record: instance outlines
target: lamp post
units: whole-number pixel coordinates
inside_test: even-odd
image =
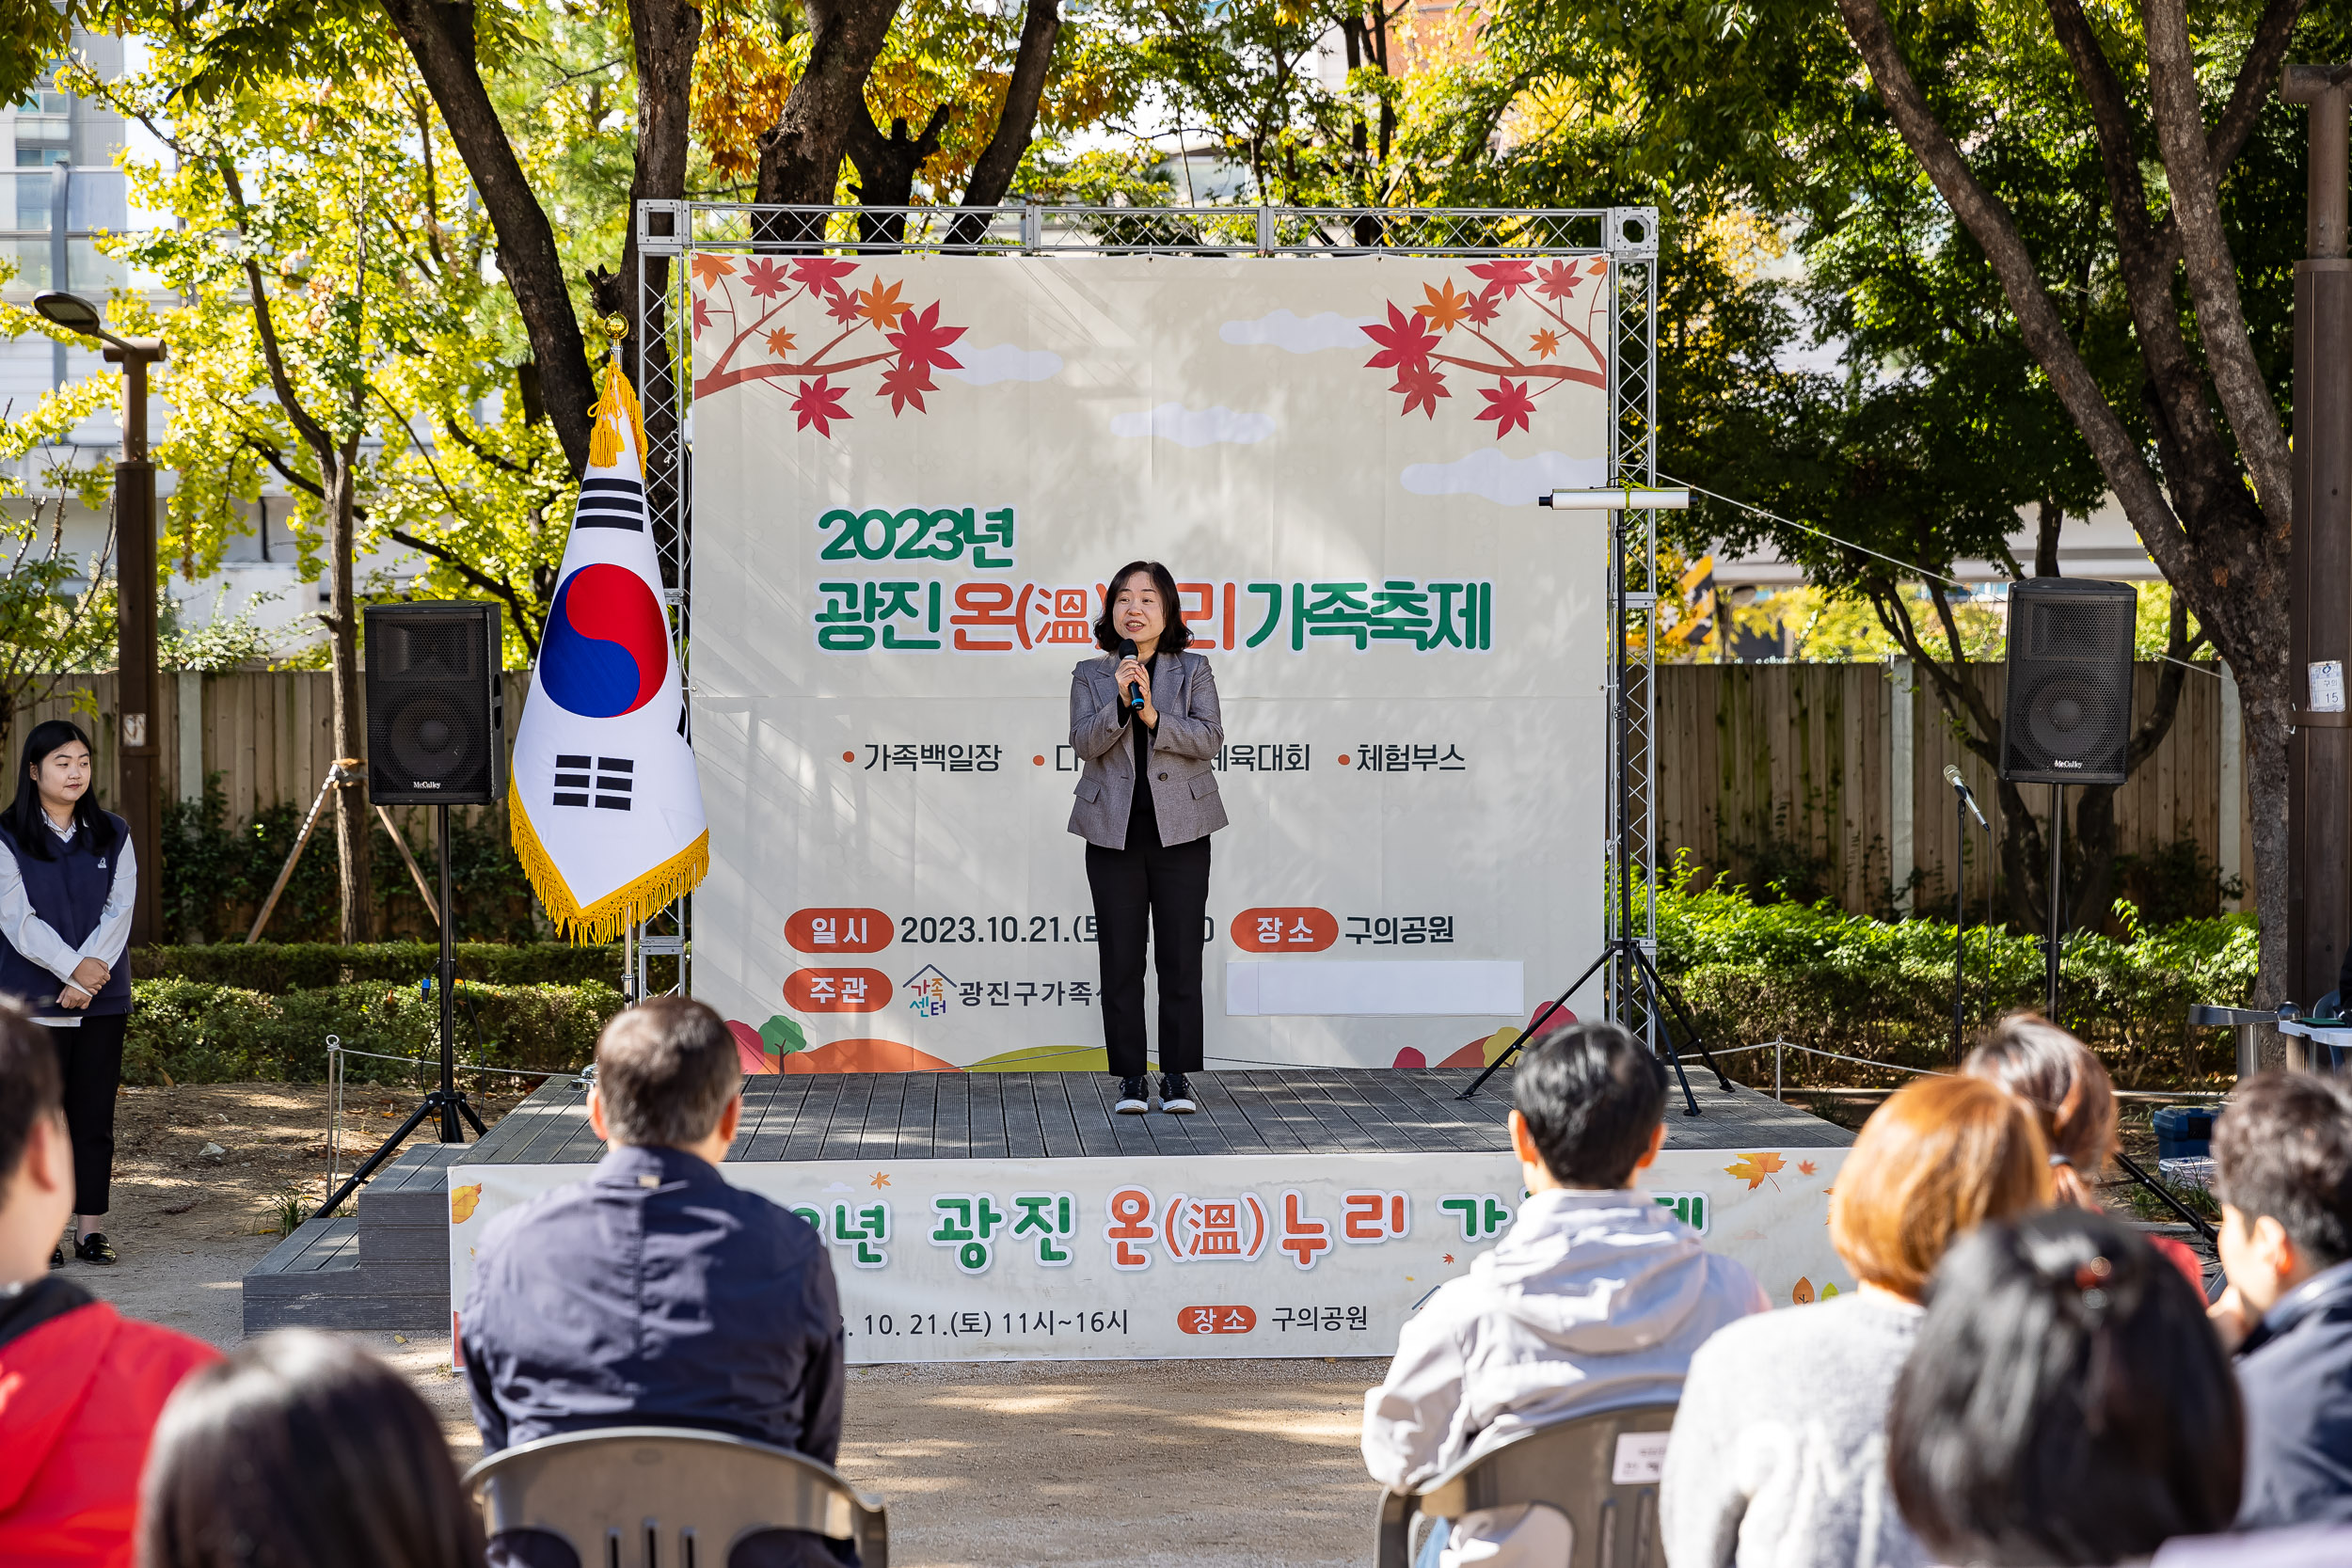
[[[119,611],[118,701],[120,809],[129,826],[139,871],[130,940],[135,946],[150,943],[160,935],[160,730],[154,706],[159,689],[156,600],[155,471],[147,448],[147,370],[167,355],[161,339],[124,339],[104,329],[98,309],[73,293],[51,290],[35,295],[34,309],[52,324],[104,342],[103,359],[123,365],[122,456],[115,470],[115,512]]]

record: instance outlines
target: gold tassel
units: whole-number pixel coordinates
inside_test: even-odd
[[[627,925],[631,905],[656,910],[692,891],[707,874],[709,863],[707,830],[682,850],[643,875],[584,908],[580,905],[532,825],[516,783],[510,778],[509,800],[512,841],[523,870],[559,934],[578,944],[605,944],[616,939]]]
[[[594,412],[590,461],[593,467],[607,467],[616,465],[620,456],[620,420],[627,417],[635,440],[635,451],[642,467],[646,451],[642,407],[631,385],[620,370],[616,358],[608,365],[605,382]]]

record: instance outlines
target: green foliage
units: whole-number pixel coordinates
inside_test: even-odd
[[[260,990],[190,979],[136,979],[124,1052],[123,1080],[135,1084],[324,1080],[326,1070],[326,1037],[335,1034],[344,1047],[421,1061],[437,1057],[438,1005],[412,985],[354,983],[271,995]],[[461,1062],[474,1066],[571,1070],[590,1061],[599,1029],[622,1006],[621,994],[608,984],[587,981],[568,986],[464,984],[458,991],[457,1043]],[[409,1083],[424,1069],[397,1062],[348,1057],[345,1071],[354,1082]]]
[[[439,958],[437,942],[416,941],[344,945],[328,942],[227,942],[202,946],[160,946],[139,949],[132,955],[133,974],[141,980],[181,980],[277,994],[368,982],[417,985],[434,973]],[[568,986],[614,983],[622,971],[619,946],[575,946],[560,942],[458,942],[453,953],[460,981],[509,986]]]
[[[1696,892],[1692,868],[1684,861],[1660,892],[1660,968],[1689,1000],[1709,1042],[1727,1047],[1780,1039],[1893,1065],[1947,1069],[1950,1064],[1953,928],[1948,921],[1912,919],[1888,922],[1845,913],[1829,903],[1755,902],[1741,887],[1722,884]],[[2257,963],[2257,930],[2251,914],[2145,925],[2129,904],[2118,903],[2123,938],[2083,932],[2068,938],[2062,955],[2060,1021],[2092,1046],[2125,1086],[2195,1086],[2229,1071],[2234,1059],[2226,1036],[2185,1028],[2185,1009],[2195,1002],[2239,1006],[2251,990]],[[1973,925],[1965,935],[1971,1030],[2010,1008],[2041,1006],[2043,972],[2042,946],[2036,939]],[[1787,1060],[1789,1082],[1884,1085],[1890,1075],[1792,1053]],[[1757,1055],[1744,1054],[1728,1065],[1747,1082],[1758,1082]]]
[[[159,888],[167,925],[192,943],[241,940],[278,876],[309,806],[278,801],[238,828],[229,827],[219,774],[213,774],[200,800],[167,803],[163,827],[164,862]],[[460,942],[530,942],[537,934],[531,889],[515,855],[502,806],[472,817],[452,814],[452,859],[457,936]],[[323,820],[300,858],[266,929],[274,938],[327,938],[337,929],[338,893],[331,821]],[[370,817],[379,929],[406,930],[438,937],[381,820]],[[429,878],[437,877],[437,850],[421,823],[407,831],[410,850]]]

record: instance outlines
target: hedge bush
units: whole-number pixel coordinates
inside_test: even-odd
[[[1902,1067],[1950,1067],[1953,924],[1925,918],[1885,922],[1846,913],[1829,903],[1757,902],[1737,885],[1693,892],[1693,868],[1682,861],[1660,891],[1660,969],[1687,999],[1710,1044],[1728,1047],[1779,1038]],[[2160,927],[2144,927],[2130,903],[2118,901],[2122,940],[2087,931],[2069,937],[2061,953],[2060,1021],[2094,1048],[2123,1086],[2191,1087],[2219,1080],[2233,1069],[2233,1046],[2226,1032],[2187,1029],[2185,1010],[2194,1002],[2244,1006],[2256,976],[2258,936],[2252,914],[2184,920]],[[1965,939],[1970,1028],[2008,1008],[2042,1006],[2045,960],[2037,938],[1971,926]],[[1889,1074],[1793,1053],[1786,1059],[1790,1082],[1815,1085],[1891,1083]],[[1725,1064],[1749,1083],[1770,1078],[1770,1065],[1749,1052]]]
[[[333,1033],[346,1048],[437,1062],[438,1004],[412,984],[358,983],[293,990],[276,996],[255,989],[184,978],[134,980],[134,1006],[125,1037],[124,1081],[146,1085],[246,1081],[318,1082],[326,1075],[326,1037]],[[623,1004],[616,988],[592,979],[574,985],[462,983],[457,991],[456,1041],[461,1065],[572,1071],[591,1060],[597,1033]],[[346,1075],[354,1081],[408,1083],[418,1069],[391,1061],[346,1058]]]
[[[371,981],[415,983],[434,974],[438,962],[437,942],[389,942],[347,946],[326,942],[158,946],[135,950],[130,960],[135,979],[183,979],[278,994]],[[620,946],[576,946],[560,942],[458,942],[453,952],[460,979],[507,986],[536,985],[618,984],[622,964]]]

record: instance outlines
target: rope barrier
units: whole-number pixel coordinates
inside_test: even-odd
[[[341,1131],[347,1081],[342,1059],[348,1056],[404,1063],[416,1067],[437,1066],[437,1055],[433,1058],[369,1052],[342,1045],[338,1035],[329,1034],[325,1037],[328,1069],[328,1105],[329,1124],[326,1140],[329,1164],[326,1191],[330,1197],[340,1186]],[[587,1081],[579,1069],[501,1069],[457,1061],[460,1071],[547,1079],[571,1074],[577,1083]]]

